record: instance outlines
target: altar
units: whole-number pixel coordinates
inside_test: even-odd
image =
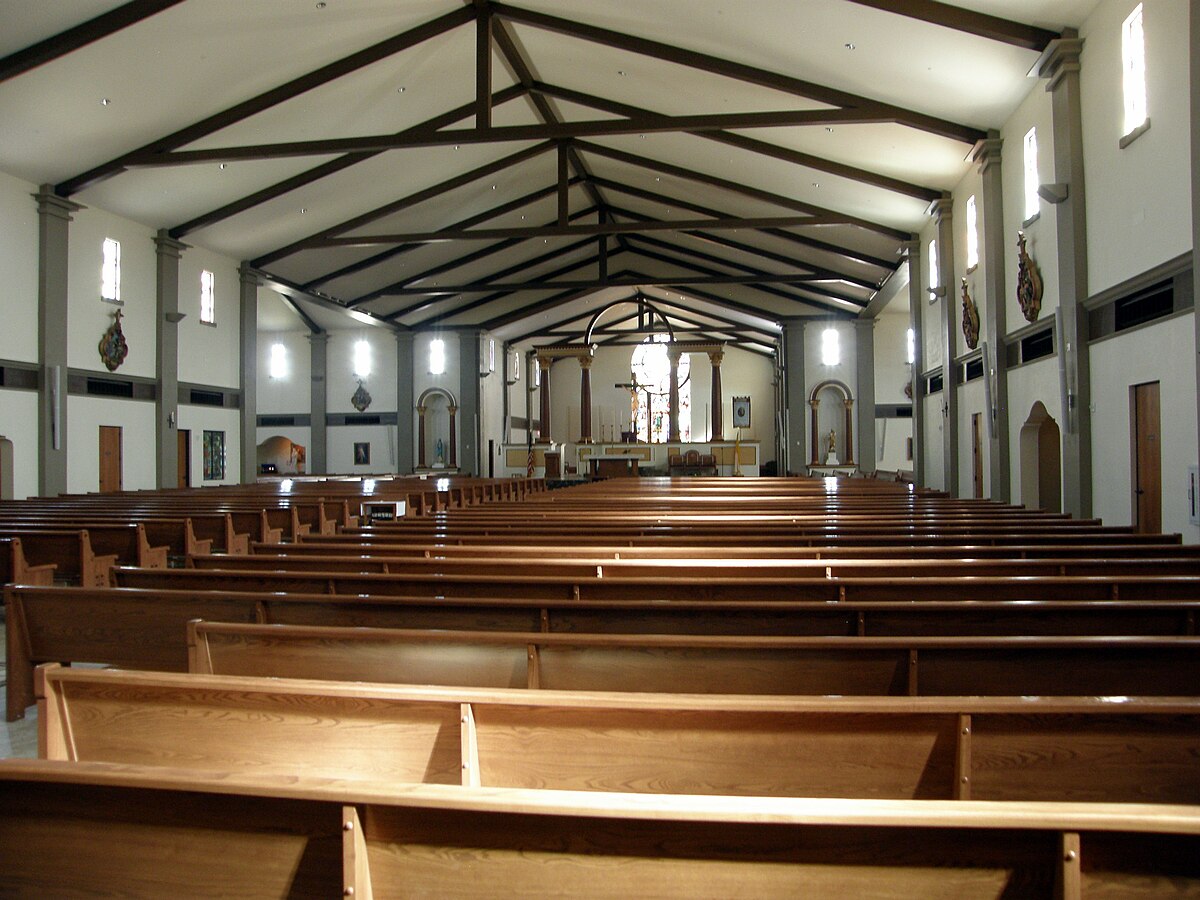
[[[636,477],[639,472],[639,456],[628,454],[593,454],[586,457],[589,465],[590,474],[594,477]]]

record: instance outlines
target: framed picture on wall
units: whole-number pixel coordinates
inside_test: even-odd
[[[732,423],[734,428],[743,427],[749,427],[751,423],[751,404],[749,395],[744,397],[734,397],[732,409]]]
[[[369,465],[371,460],[371,446],[369,442],[355,442],[353,446],[353,457],[355,465]]]
[[[203,480],[220,480],[225,478],[225,432],[204,430],[203,435]]]

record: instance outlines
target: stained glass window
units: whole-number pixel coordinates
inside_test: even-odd
[[[634,386],[631,403],[634,407],[633,417],[638,440],[651,443],[666,443],[669,435],[670,362],[667,352],[668,334],[657,334],[647,338],[634,349],[630,363]],[[679,393],[678,423],[680,439],[685,442],[691,440],[691,406],[690,363],[688,353],[680,356],[678,371]]]

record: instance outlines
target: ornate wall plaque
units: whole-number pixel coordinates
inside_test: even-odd
[[[962,328],[968,348],[974,349],[978,346],[980,325],[977,307],[970,294],[966,277],[961,279],[963,312],[962,321]]]
[[[363,382],[360,380],[357,388],[351,398],[352,405],[357,411],[362,412],[366,410],[372,401],[372,398],[365,388]]]
[[[105,332],[98,345],[100,356],[109,371],[115,371],[124,361],[128,353],[128,346],[120,324],[123,313],[118,309],[114,314],[114,322]]]
[[[1043,284],[1035,262],[1026,250],[1026,240],[1023,232],[1018,231],[1019,263],[1017,289],[1018,302],[1028,322],[1037,321],[1040,312]]]

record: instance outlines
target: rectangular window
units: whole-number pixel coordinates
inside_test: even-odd
[[[271,346],[269,366],[269,374],[272,379],[281,379],[286,377],[288,373],[287,353],[286,348],[282,343],[276,343]]]
[[[444,341],[440,339],[434,339],[430,341],[429,350],[429,370],[430,374],[439,375],[445,373],[445,350]]]
[[[215,291],[214,276],[212,272],[203,269],[200,275],[200,322],[207,324],[215,324]]]
[[[966,264],[968,271],[979,264],[979,241],[976,199],[975,195],[970,195],[966,202]]]
[[[355,343],[354,352],[354,371],[355,377],[362,379],[369,377],[372,368],[371,351],[370,343],[366,340],[360,340]]]
[[[1027,132],[1023,139],[1024,155],[1024,217],[1027,221],[1039,213],[1038,187],[1040,183],[1038,168],[1036,126]]]
[[[105,237],[102,248],[101,298],[108,302],[121,304],[120,292],[120,242]]]
[[[821,352],[823,365],[830,366],[834,366],[840,364],[840,355],[839,334],[837,330],[832,328],[826,328],[822,334],[822,343]]]
[[[928,286],[931,291],[935,289],[939,286],[939,267],[938,248],[936,240],[930,240],[928,248]]]
[[[1143,24],[1143,5],[1139,3],[1123,24],[1122,33],[1123,94],[1124,100],[1124,135],[1128,135],[1146,123],[1148,117],[1146,71],[1145,42]]]
[[[909,327],[906,334],[906,362],[911,365],[915,363],[915,330]]]

